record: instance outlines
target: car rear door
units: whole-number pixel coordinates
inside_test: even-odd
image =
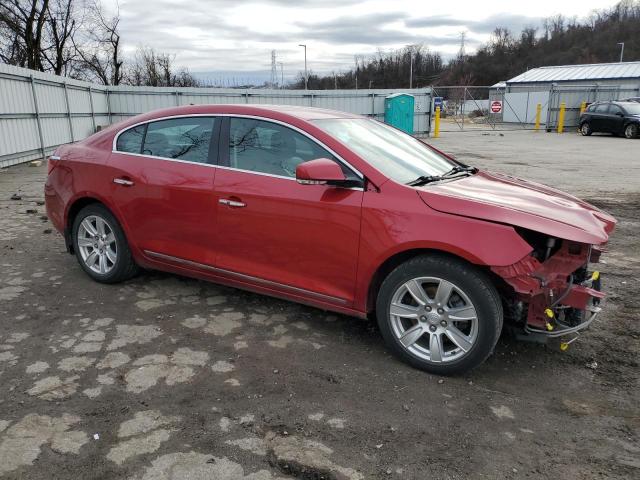
[[[217,149],[221,120],[211,116],[192,116],[165,119],[151,122],[125,131],[116,138],[115,147],[109,161],[113,178],[111,196],[126,224],[127,231],[136,246],[149,256],[157,260],[170,257],[202,263],[212,264],[215,258],[215,212],[213,196],[213,184],[216,171]]]
[[[323,157],[333,159],[340,163],[347,176],[358,178],[358,174],[342,163],[328,151],[303,133],[276,122],[246,117],[233,117],[225,119],[220,147],[220,165],[215,180],[217,219],[216,267],[225,271],[227,275],[295,295],[310,296],[318,300],[341,305],[353,303],[359,243],[361,207],[363,196],[363,188],[340,188],[323,185],[301,185],[295,181],[295,168],[301,162]]]

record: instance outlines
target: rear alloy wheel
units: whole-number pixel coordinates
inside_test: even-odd
[[[589,123],[588,122],[584,122],[580,127],[580,133],[584,136],[589,136],[593,133]]]
[[[491,353],[498,339],[502,326],[502,307],[496,290],[486,275],[474,267],[454,258],[442,256],[426,256],[415,258],[397,267],[385,280],[380,290],[377,305],[378,323],[386,342],[399,357],[416,367],[437,374],[457,374],[471,369],[482,363]]]
[[[636,138],[638,137],[639,129],[638,124],[633,123],[626,125],[624,133],[626,138],[631,139]]]
[[[107,208],[99,204],[91,204],[81,210],[76,217],[72,228],[74,249],[79,263],[88,275],[98,282],[107,283],[116,283],[132,277],[137,273],[138,269],[132,258],[124,233],[116,219]]]

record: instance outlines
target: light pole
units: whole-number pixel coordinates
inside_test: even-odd
[[[410,52],[410,72],[409,85],[409,89],[412,89],[413,68],[413,52]]]
[[[307,48],[306,44],[300,44],[298,45],[304,48],[304,70],[305,86],[305,90],[309,89],[308,88],[308,83],[307,64]]]
[[[625,43],[624,42],[620,42],[616,44],[621,46],[620,57],[620,62],[623,62],[624,47]]]
[[[281,74],[281,89],[284,89],[284,84],[283,67],[283,62],[278,62],[279,66],[280,66]]]

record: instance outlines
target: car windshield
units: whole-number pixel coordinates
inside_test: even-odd
[[[413,137],[387,125],[371,119],[324,119],[312,121],[319,127],[336,138],[386,176],[400,183],[406,184],[422,176],[435,176],[442,175],[450,171],[456,164]]]
[[[636,104],[630,103],[629,104],[625,104],[624,107],[628,114],[633,115],[640,115],[640,103]]]

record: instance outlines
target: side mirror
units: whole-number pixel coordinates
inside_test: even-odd
[[[624,116],[622,112],[617,112],[614,114],[620,117],[623,117]]]
[[[322,185],[326,184],[333,185],[339,185],[344,184],[347,180],[340,166],[335,162],[326,158],[321,158],[312,160],[299,164],[296,168],[296,179],[298,183],[308,185]]]

